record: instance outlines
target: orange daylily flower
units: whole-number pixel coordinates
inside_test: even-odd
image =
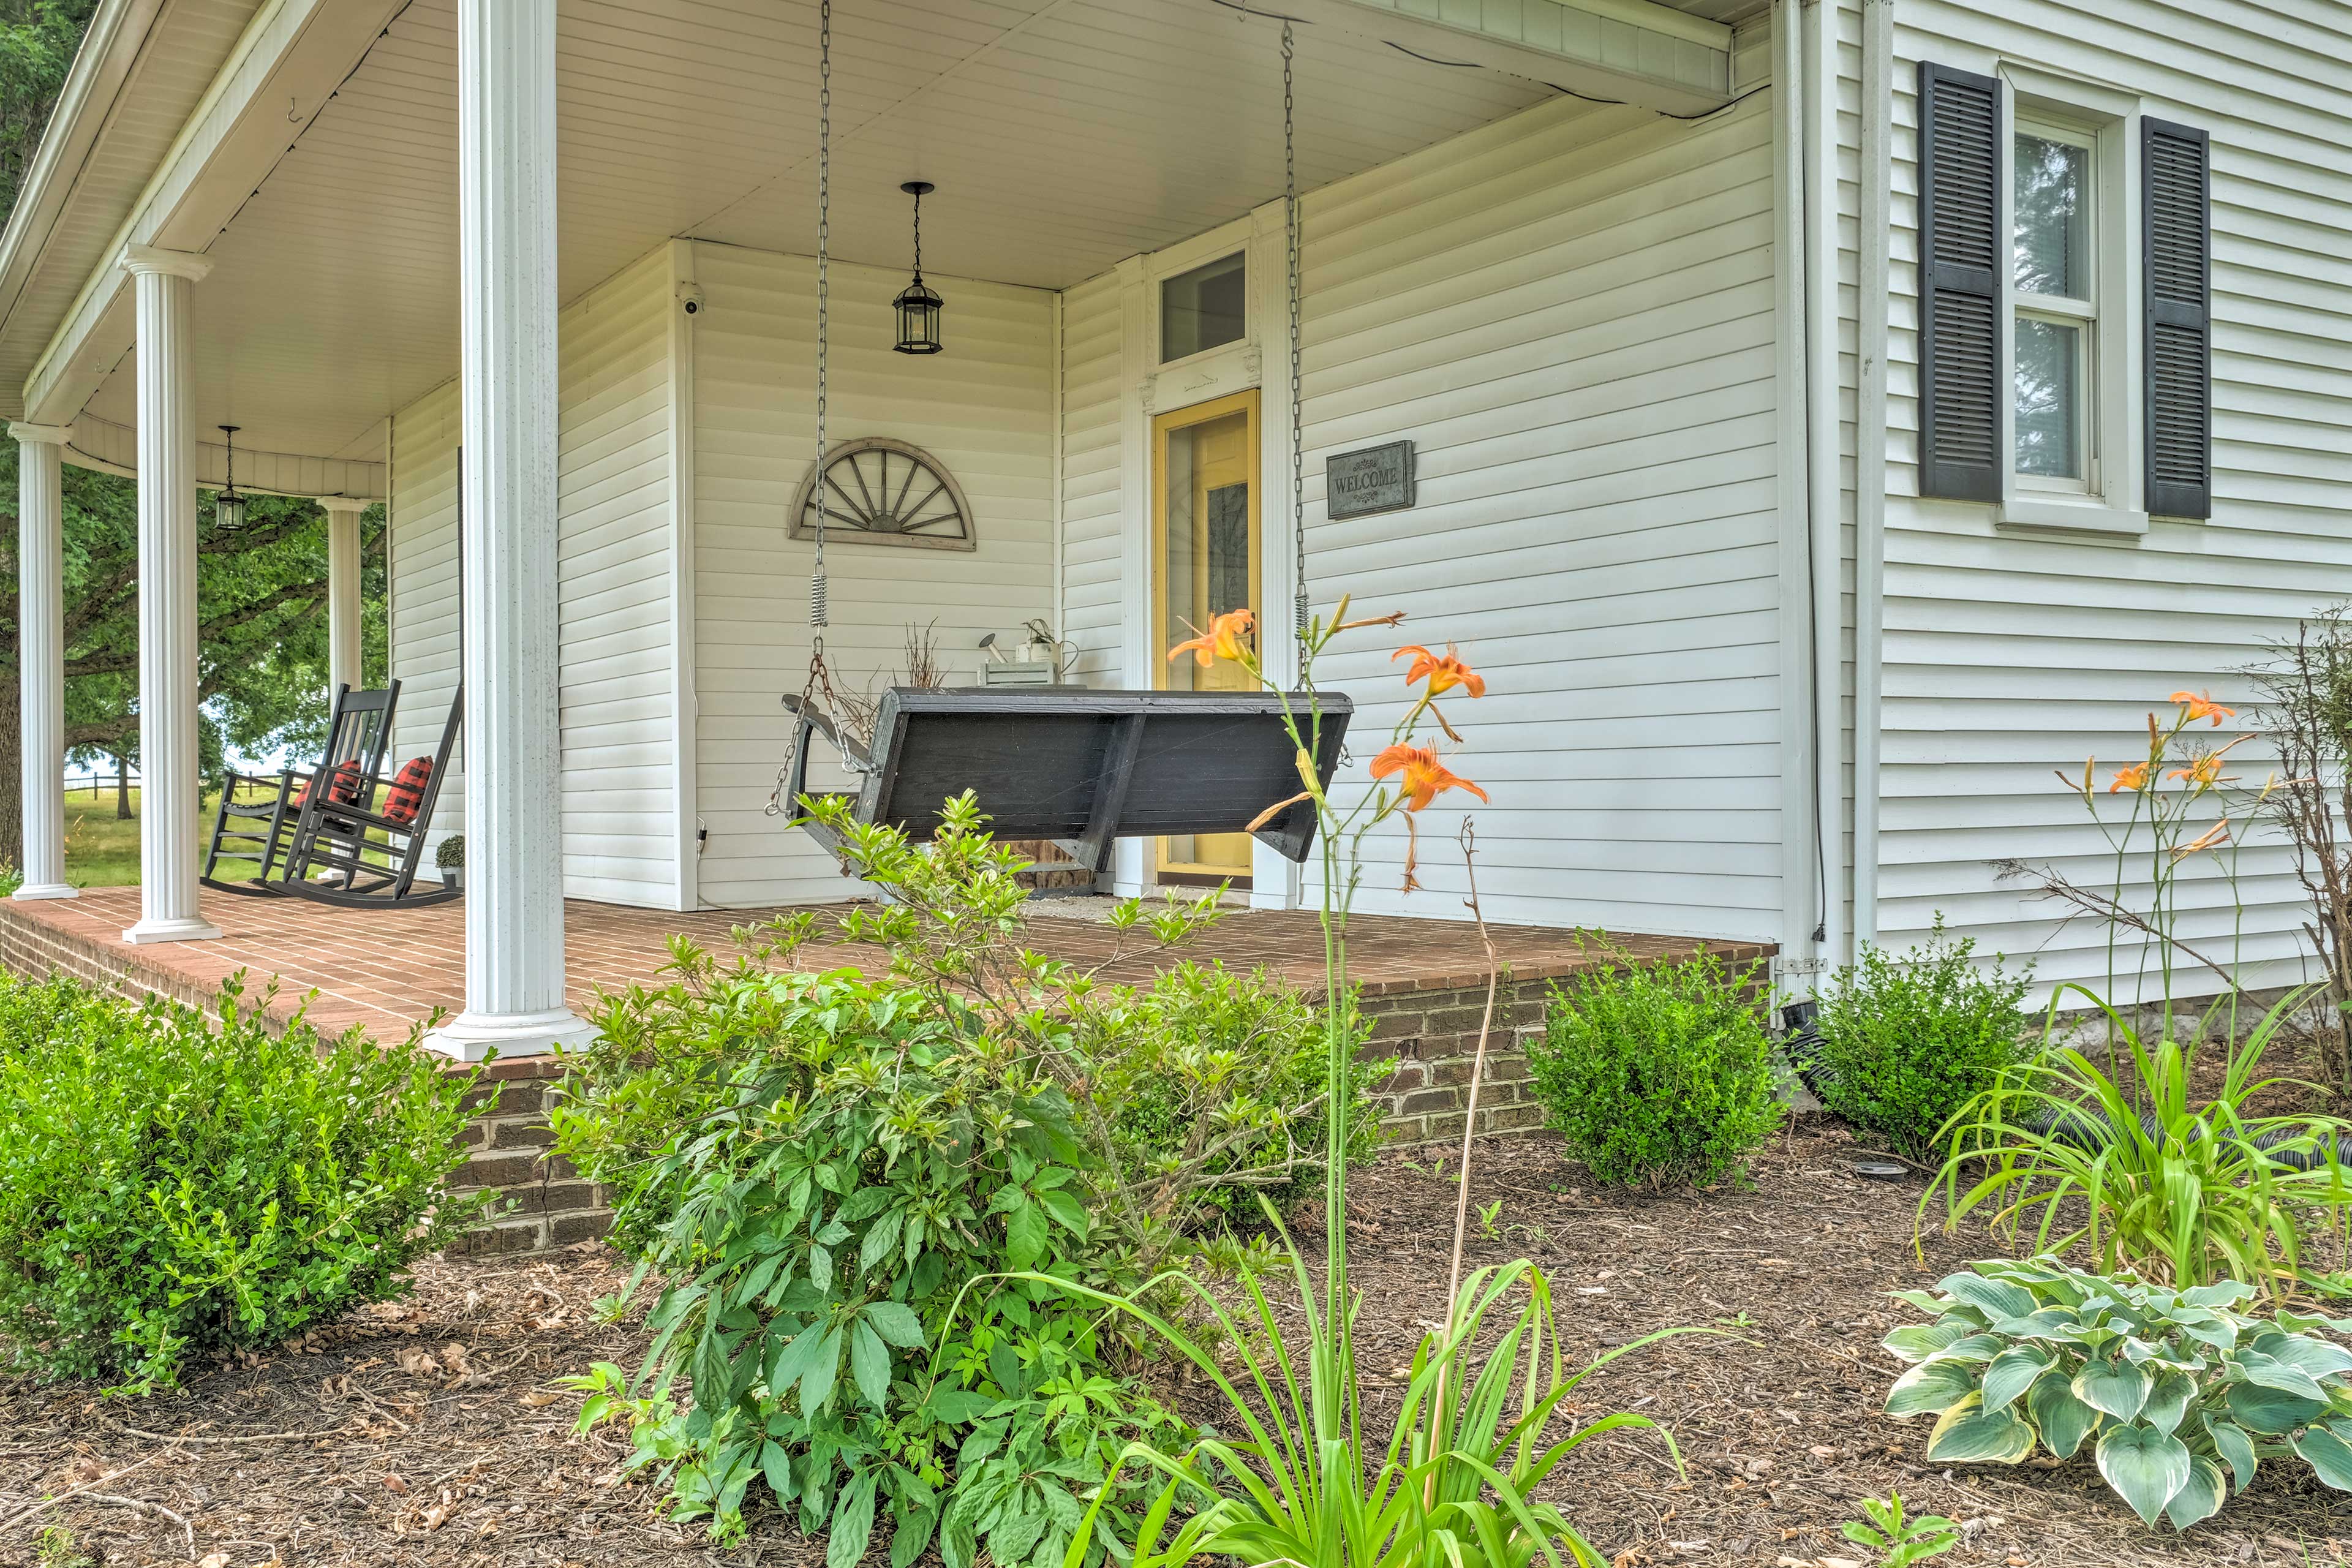
[[[2184,722],[2193,722],[2200,719],[2209,719],[2214,727],[2219,727],[2224,720],[2235,716],[2235,710],[2213,701],[2209,694],[2184,690],[2173,692],[2168,700],[2185,709]]]
[[[1238,661],[1244,659],[1249,651],[1246,640],[1255,626],[1254,611],[1241,607],[1214,616],[1206,633],[1192,627],[1196,634],[1192,638],[1181,642],[1170,650],[1168,658],[1171,664],[1187,652],[1194,653],[1199,666],[1207,668],[1219,658]]]
[[[1436,655],[1422,645],[1407,645],[1391,654],[1391,661],[1411,655],[1414,658],[1404,678],[1409,685],[1427,678],[1427,697],[1433,698],[1457,687],[1465,688],[1472,698],[1482,698],[1486,689],[1486,679],[1461,659],[1451,643],[1444,655]]]
[[[1397,743],[1385,748],[1370,763],[1370,773],[1376,780],[1402,773],[1400,789],[1406,811],[1416,813],[1427,807],[1438,794],[1450,789],[1463,789],[1485,802],[1489,798],[1483,788],[1448,770],[1432,748]]]
[[[2200,788],[2209,788],[2222,781],[2220,772],[2225,753],[2248,737],[2242,736],[2225,745],[2191,760],[2188,766],[2173,771],[2167,776],[2183,781]]]
[[[2229,841],[2229,821],[2225,816],[2194,840],[2176,847],[2173,852],[2175,859],[2192,853],[2212,848]]]
[[[2120,768],[2111,781],[2107,793],[2113,794],[2122,790],[2143,791],[2147,788],[2150,765],[2146,762]]]

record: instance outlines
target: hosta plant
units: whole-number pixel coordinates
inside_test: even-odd
[[[2244,1282],[2223,1281],[2176,1290],[2124,1275],[2086,1274],[2045,1255],[2029,1261],[1990,1259],[1943,1279],[1936,1290],[1901,1290],[1896,1296],[1934,1319],[1891,1331],[1885,1348],[1911,1365],[1892,1386],[1885,1410],[1898,1420],[1935,1416],[1925,1456],[1931,1464],[2021,1462],[2042,1449],[2063,1460],[2089,1449],[2110,1487],[2152,1528],[2161,1515],[2181,1531],[2218,1512],[2228,1495],[2246,1489],[2264,1458],[2305,1464],[2327,1486],[2352,1492],[2352,1352],[2318,1331],[2352,1331],[2352,1322],[2283,1310],[2267,1319],[2239,1310],[2256,1291]]]

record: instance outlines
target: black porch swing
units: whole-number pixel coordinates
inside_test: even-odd
[[[857,823],[889,825],[921,841],[937,831],[944,801],[969,789],[1000,839],[1049,841],[1072,859],[1036,896],[1092,892],[1107,870],[1116,838],[1249,833],[1267,806],[1298,793],[1298,752],[1284,720],[1284,698],[1274,692],[890,688],[880,700],[872,737],[861,743],[824,710],[817,695],[829,688],[822,637],[828,624],[824,503],[815,506],[810,621],[814,634],[810,679],[803,693],[782,700],[797,722],[768,811],[781,815],[806,797],[811,744],[822,735],[860,784],[828,795],[851,800]],[[1291,469],[1290,523],[1296,555],[1294,635],[1303,637],[1308,624],[1299,454],[1299,213],[1293,135],[1293,37],[1287,20],[1283,34]],[[820,5],[815,456],[821,468],[826,458],[831,0]],[[1254,837],[1297,863],[1307,858],[1318,822],[1312,803],[1298,801],[1255,827]],[[1343,694],[1322,692],[1315,769],[1327,788],[1339,763],[1352,705]],[[834,831],[803,816],[797,823],[838,858],[843,847]]]

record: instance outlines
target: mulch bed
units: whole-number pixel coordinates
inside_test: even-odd
[[[1875,1413],[1896,1365],[1876,1347],[1884,1330],[1911,1315],[1885,1292],[1933,1279],[1990,1245],[1931,1236],[1924,1263],[1911,1249],[1917,1183],[1868,1184],[1846,1173],[1847,1134],[1820,1119],[1804,1121],[1759,1160],[1754,1190],[1652,1195],[1597,1191],[1548,1133],[1482,1145],[1474,1184],[1480,1205],[1501,1200],[1495,1236],[1473,1239],[1473,1264],[1528,1256],[1550,1272],[1573,1359],[1680,1324],[1721,1329],[1643,1347],[1592,1377],[1579,1393],[1581,1419],[1633,1407],[1670,1426],[1686,1461],[1679,1474],[1654,1434],[1608,1435],[1581,1450],[1552,1489],[1584,1531],[1624,1568],[1867,1560],[1836,1532],[1864,1498],[1900,1489],[1910,1506],[1964,1521],[1967,1542],[1937,1562],[2054,1568],[2335,1563],[2352,1547],[2352,1501],[2267,1464],[2254,1491],[2185,1539],[2144,1531],[2086,1465],[1927,1472],[1917,1462],[1925,1424],[1895,1425]],[[101,1401],[84,1389],[0,1384],[0,1519],[74,1487],[86,1493],[0,1528],[0,1563],[69,1563],[73,1552],[43,1558],[37,1531],[54,1523],[98,1563],[525,1565],[816,1564],[824,1548],[766,1515],[742,1547],[720,1553],[663,1517],[652,1489],[619,1479],[623,1436],[572,1437],[577,1398],[551,1384],[600,1359],[635,1367],[642,1328],[604,1323],[592,1306],[625,1279],[609,1251],[596,1245],[536,1259],[429,1260],[408,1300],[379,1306],[271,1356],[194,1376],[186,1393],[142,1401]],[[1386,1156],[1353,1184],[1351,1268],[1365,1296],[1359,1359],[1389,1411],[1402,1393],[1384,1374],[1408,1363],[1424,1321],[1441,1310],[1454,1186],[1425,1153]]]

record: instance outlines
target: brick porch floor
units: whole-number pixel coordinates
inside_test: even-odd
[[[274,976],[281,987],[273,1010],[281,1017],[307,1000],[311,1020],[327,1030],[360,1024],[375,1035],[397,1037],[438,1009],[455,1013],[464,1005],[463,904],[400,911],[354,911],[298,901],[208,894],[204,908],[226,934],[216,942],[129,946],[119,937],[140,915],[137,889],[89,889],[80,899],[0,905],[0,959],[23,973],[61,967],[88,978],[200,1002],[241,970],[253,986]],[[565,906],[570,1002],[583,1010],[596,991],[656,981],[673,932],[723,950],[734,927],[771,917],[777,910],[663,911],[573,900]],[[1474,929],[1460,922],[1359,915],[1350,926],[1350,969],[1372,1011],[1386,998],[1482,987],[1485,963]],[[1301,989],[1320,990],[1323,939],[1314,912],[1237,910],[1180,953],[1237,967],[1265,967]],[[1041,915],[1031,922],[1032,943],[1059,959],[1107,964],[1106,979],[1148,979],[1154,960],[1149,939],[1127,938],[1122,958],[1118,932],[1087,921]],[[1574,931],[1498,926],[1494,933],[1515,985],[1550,981],[1591,962]],[[818,942],[804,950],[805,967],[879,967],[878,950]],[[1642,960],[1671,960],[1696,950],[1688,940],[1613,934],[1604,940]],[[1765,950],[1733,944],[1721,950],[1742,957]]]

